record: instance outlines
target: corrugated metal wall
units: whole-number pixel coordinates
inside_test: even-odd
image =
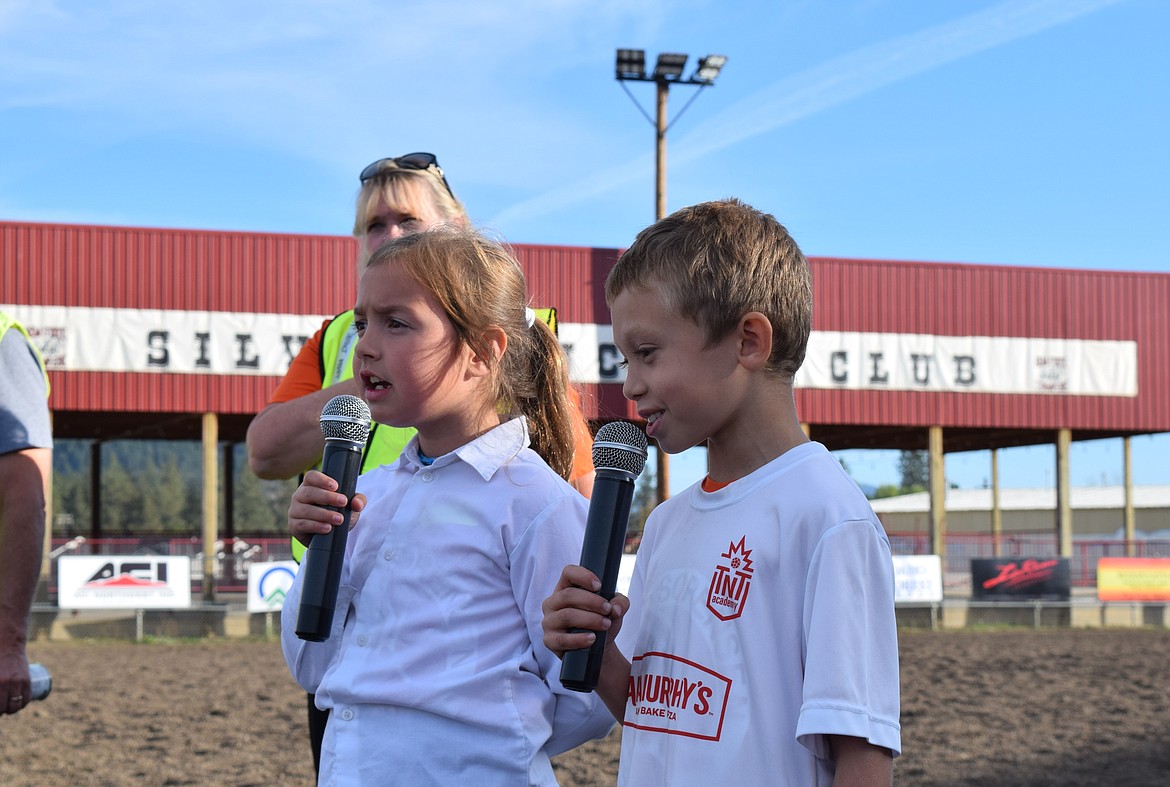
[[[344,237],[10,223],[0,222],[0,291],[5,302],[50,305],[309,314],[330,314],[352,299],[356,277],[356,240]]]
[[[1170,431],[1170,275],[814,258],[816,330],[1119,340],[1137,340],[1139,397],[1001,395],[883,391],[801,390],[796,393],[802,419],[812,424],[905,427],[937,425],[989,430],[1069,428],[1086,432]],[[332,314],[351,303],[355,289],[355,240],[346,237],[60,225],[0,222],[0,302],[52,305],[305,314]],[[261,377],[53,372],[55,409],[82,412],[254,413],[263,406],[279,378]],[[618,254],[616,250],[515,244],[515,250],[527,274],[534,304],[558,306],[561,322],[609,324],[601,287]],[[618,385],[585,385],[584,403],[588,415],[632,417]]]
[[[1170,299],[1170,275],[1161,274],[880,261],[817,259],[812,261],[814,276],[814,326],[816,330],[1112,340],[1135,340],[1138,344],[1138,397],[1116,397],[945,393],[896,391],[803,390],[796,392],[802,419],[815,424],[858,424],[1021,429],[1067,428],[1089,431],[1170,431]]]

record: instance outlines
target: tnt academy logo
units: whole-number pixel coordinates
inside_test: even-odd
[[[714,741],[719,740],[726,712],[732,680],[687,659],[660,652],[648,652],[633,659],[628,686],[627,705],[624,724],[639,729]]]
[[[740,617],[746,602],[754,569],[750,556],[752,550],[745,548],[745,537],[741,537],[738,543],[732,542],[727,552],[722,553],[713,573],[707,600],[707,608],[720,620],[730,620]]]

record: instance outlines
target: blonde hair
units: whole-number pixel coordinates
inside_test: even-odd
[[[503,416],[526,415],[533,449],[564,479],[571,473],[574,448],[574,424],[568,397],[568,361],[554,333],[539,319],[528,325],[525,276],[519,264],[507,248],[470,229],[448,226],[405,236],[383,245],[371,255],[366,269],[392,261],[433,295],[450,320],[460,340],[493,366],[491,379],[496,402]],[[508,338],[504,354],[496,359],[486,335],[492,328],[502,329]]]
[[[812,320],[812,280],[808,262],[784,226],[774,218],[734,198],[686,207],[642,230],[608,275],[604,289],[608,304],[629,287],[654,288],[664,293],[668,302],[678,314],[702,327],[709,345],[733,332],[744,314],[754,311],[764,314],[773,323],[773,346],[766,369],[791,380],[805,358]]]
[[[366,234],[369,216],[375,211],[380,201],[399,213],[413,214],[418,211],[416,200],[420,189],[431,202],[433,208],[447,223],[469,227],[470,221],[463,205],[454,197],[442,180],[429,170],[396,169],[391,168],[382,170],[362,185],[356,198],[353,235],[360,238]]]

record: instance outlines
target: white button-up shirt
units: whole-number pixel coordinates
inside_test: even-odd
[[[595,695],[567,691],[559,683],[560,661],[542,645],[541,604],[551,593],[565,564],[579,563],[588,503],[529,448],[525,419],[517,417],[425,467],[419,462],[416,436],[397,461],[360,476],[357,487],[369,500],[348,538],[332,633],[322,644],[299,640],[294,631],[302,584],[300,575],[288,594],[282,619],[282,645],[287,663],[300,685],[316,695],[318,707],[333,708],[322,752],[321,784],[453,783],[484,784],[555,784],[548,757],[608,732],[614,721]]]

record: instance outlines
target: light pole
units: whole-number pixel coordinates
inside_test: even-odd
[[[727,60],[725,55],[709,55],[701,59],[694,73],[687,79],[682,78],[688,58],[687,54],[659,53],[653,72],[647,76],[645,68],[645,51],[638,49],[618,49],[616,55],[616,78],[644,116],[656,128],[655,220],[662,219],[666,214],[666,134],[671,124],[667,120],[667,97],[671,84],[697,85],[699,89],[712,85]],[[627,81],[653,82],[656,86],[656,119],[651,119],[625,85]],[[667,496],[669,469],[667,455],[659,449],[657,453],[657,502],[663,502]],[[697,90],[676,116],[675,121],[682,115],[698,95]]]

